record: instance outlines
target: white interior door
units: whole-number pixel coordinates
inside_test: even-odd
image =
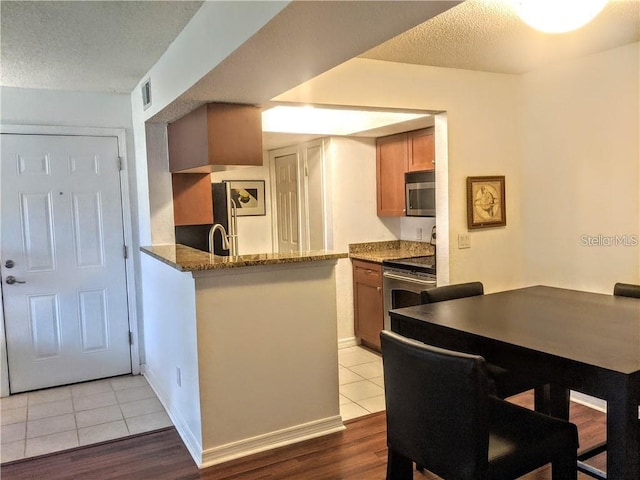
[[[319,250],[325,248],[325,230],[324,207],[323,150],[322,142],[314,142],[304,146],[304,150],[305,180],[304,184],[306,197],[305,201],[306,211],[306,230],[302,236],[304,238],[305,248],[312,250]]]
[[[131,372],[122,209],[117,139],[112,137],[1,134],[1,264],[10,387],[12,393],[117,375]]]
[[[299,214],[298,189],[298,155],[294,153],[275,157],[275,176],[276,180],[275,191],[277,206],[276,217],[277,215],[277,221],[278,252],[300,251]]]

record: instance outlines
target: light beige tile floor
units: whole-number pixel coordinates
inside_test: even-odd
[[[124,376],[114,378],[14,395],[0,399],[0,458],[2,463],[104,441],[171,426],[171,421],[157,398],[143,376]]]
[[[339,349],[338,355],[339,359],[339,372],[340,410],[343,421],[385,410],[385,404],[382,359],[381,355],[359,346]]]

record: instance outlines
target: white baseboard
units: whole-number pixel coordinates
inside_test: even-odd
[[[571,391],[570,396],[571,401],[578,403],[602,412],[606,413],[607,409],[607,405],[605,400],[590,396],[579,392]]]
[[[227,444],[205,450],[202,454],[202,462],[197,462],[200,469],[242,457],[288,445],[337,432],[345,429],[340,416],[335,416],[324,419],[307,423]]]
[[[147,381],[165,409],[187,449],[197,465],[202,464],[202,445],[188,425],[185,419],[177,409],[173,408],[168,395],[159,387],[159,383],[154,376],[152,372],[143,365],[141,370]]]
[[[354,336],[355,337],[351,337],[343,338],[338,340],[338,349],[348,348],[351,347],[359,345],[359,343],[356,337]]]

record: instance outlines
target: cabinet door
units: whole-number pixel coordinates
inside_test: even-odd
[[[209,166],[230,165],[259,166],[263,164],[261,113],[261,108],[249,105],[212,103],[207,105],[208,161]]]
[[[408,169],[407,133],[378,138],[377,141],[377,216],[405,216],[404,174]]]
[[[263,159],[262,145],[261,108],[249,105],[211,103],[203,105],[167,126],[169,163],[170,172],[206,173],[227,165],[262,165]]]
[[[380,349],[380,343],[379,336],[383,326],[383,306],[382,283],[382,273],[380,264],[353,260],[354,288],[354,321],[355,335],[368,346]]]
[[[174,223],[176,226],[193,225],[201,225],[213,223],[213,214],[211,184],[211,178],[209,174],[172,174],[173,201],[174,211]]]
[[[434,170],[435,166],[434,129],[433,126],[425,129],[414,131],[408,133],[408,171]]]
[[[207,163],[208,153],[207,120],[207,106],[204,105],[172,123],[168,124],[167,129],[168,154],[169,158],[169,170],[172,172],[184,171]]]

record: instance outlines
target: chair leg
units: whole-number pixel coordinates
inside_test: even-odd
[[[386,480],[411,480],[413,477],[413,462],[408,458],[389,448],[388,453],[387,471]]]
[[[550,410],[550,388],[549,384],[545,384],[534,388],[534,411],[541,413],[548,415]]]
[[[549,413],[551,416],[569,421],[570,407],[570,390],[556,385],[550,385],[549,390],[549,401],[550,409]]]
[[[573,452],[562,456],[552,462],[552,480],[577,480],[577,452]]]

